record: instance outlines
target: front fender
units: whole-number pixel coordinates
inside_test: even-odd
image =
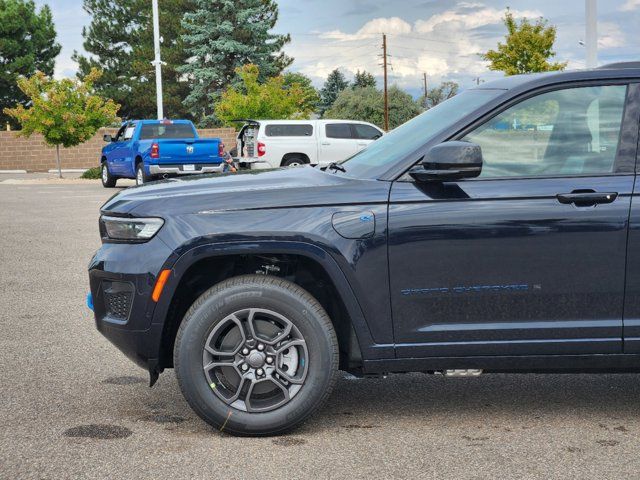
[[[172,266],[164,266],[171,269],[172,273],[165,287],[162,295],[154,310],[152,324],[156,329],[164,325],[173,297],[186,271],[197,262],[206,258],[245,254],[289,254],[303,256],[315,261],[322,267],[334,283],[344,305],[349,313],[361,351],[363,359],[394,358],[393,344],[377,344],[374,340],[362,309],[353,290],[344,273],[329,252],[317,245],[309,243],[297,241],[263,240],[253,240],[249,241],[217,242],[197,245],[183,252]]]

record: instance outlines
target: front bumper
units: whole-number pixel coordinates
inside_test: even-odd
[[[149,165],[149,173],[152,175],[182,175],[212,173],[218,173],[223,172],[225,163],[221,163],[219,164],[210,164],[202,165],[194,164],[194,170],[184,170],[184,165]]]
[[[112,343],[128,357],[138,365],[152,373],[156,373],[164,323],[153,324],[154,309],[156,305],[150,297],[157,277],[166,264],[172,261],[172,253],[160,239],[155,238],[145,244],[104,244],[95,254],[89,265],[89,276],[92,304],[97,329]]]

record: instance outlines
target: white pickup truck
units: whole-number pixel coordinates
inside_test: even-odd
[[[230,154],[242,165],[254,169],[273,168],[306,164],[323,166],[346,159],[363,149],[385,133],[374,125],[366,122],[346,120],[246,120],[238,135],[236,147]]]

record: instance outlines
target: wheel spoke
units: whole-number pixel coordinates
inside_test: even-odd
[[[245,401],[245,405],[248,412],[257,412],[271,410],[289,401],[290,397],[288,389],[283,385],[281,383],[270,377],[261,380],[257,380],[253,379],[246,396]],[[266,407],[254,407],[251,402],[251,396],[252,396],[254,387],[259,383],[263,383],[264,382],[269,382],[280,388],[283,394],[283,399],[275,405],[270,405]]]
[[[237,369],[237,367],[236,362],[219,362],[213,361],[203,367],[204,371],[208,372],[213,369],[219,367],[232,367]]]
[[[290,383],[299,385],[303,384],[306,378],[308,353],[307,352],[306,342],[301,339],[295,339],[287,342],[279,347],[276,353],[276,366],[275,366],[277,374],[282,377]],[[295,376],[291,376],[287,372],[280,368],[280,359],[283,354],[283,352],[291,348],[295,348],[300,347],[303,353],[302,356],[302,362]]]
[[[205,345],[205,350],[214,356],[218,356],[227,357],[236,355],[240,350],[246,341],[246,335],[243,328],[242,323],[236,314],[231,314],[216,326],[209,336]],[[218,350],[211,346],[217,338],[217,333],[224,329],[229,322],[233,323],[237,326],[242,337],[242,339],[235,348],[231,351]]]

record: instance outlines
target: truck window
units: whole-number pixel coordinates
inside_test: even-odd
[[[114,142],[122,141],[122,138],[126,127],[124,126],[122,126],[118,131],[114,137]]]
[[[480,145],[483,155],[483,165],[481,177],[495,177],[573,175],[613,173],[626,95],[626,85],[611,85],[609,86],[579,87],[544,93],[509,108],[487,122],[462,139]]]
[[[195,138],[195,134],[191,126],[187,124],[143,124],[142,127],[140,137],[141,140],[157,139],[191,139]]]
[[[359,124],[352,124],[356,134],[356,138],[361,139],[370,140],[374,140],[382,136],[382,133],[377,129],[369,125]]]
[[[271,137],[292,137],[311,136],[313,133],[313,126],[309,124],[272,124],[266,126],[265,131],[266,136]]]
[[[332,124],[326,124],[326,136],[329,138],[345,139],[349,139],[353,138],[351,130],[350,124],[346,123],[336,123]]]
[[[131,125],[127,127],[124,133],[123,140],[123,141],[127,141],[131,139],[133,136],[135,129],[135,125]]]

